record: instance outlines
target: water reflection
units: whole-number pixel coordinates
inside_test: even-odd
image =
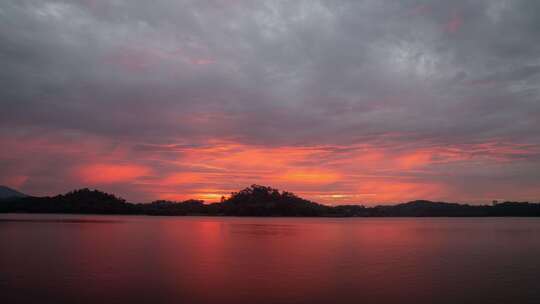
[[[8,302],[33,303],[40,301],[59,303],[85,302],[90,303],[310,303],[538,303],[540,299],[537,282],[540,265],[537,261],[540,251],[540,221],[533,219],[327,219],[168,217],[135,217],[44,215],[1,215],[0,220],[0,293],[7,296]]]

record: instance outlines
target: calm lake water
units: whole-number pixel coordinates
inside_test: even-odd
[[[252,218],[38,215],[0,215],[0,297],[2,303],[233,303],[503,303],[540,303],[540,219],[500,218],[434,219],[414,218],[390,219]]]

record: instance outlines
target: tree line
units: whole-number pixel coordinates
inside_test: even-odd
[[[51,197],[16,197],[0,201],[0,213],[62,213],[85,214],[115,214],[180,216],[193,215],[226,216],[293,216],[332,217],[474,217],[497,216],[540,216],[540,204],[525,202],[505,202],[493,205],[476,205],[436,202],[421,200],[395,205],[383,205],[371,207],[360,205],[350,205],[330,206],[321,204],[304,199],[290,192],[284,191],[261,185],[252,185],[242,190],[231,194],[229,198],[223,198],[221,202],[206,204],[200,200],[190,200],[179,202],[160,200],[145,204],[134,204],[112,194],[86,188]]]

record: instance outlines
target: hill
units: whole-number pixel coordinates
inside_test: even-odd
[[[105,193],[100,191],[87,189],[86,188],[69,192],[63,195],[59,195],[52,197],[27,197],[11,198],[0,204],[0,212],[48,213],[70,213],[93,214],[133,214],[138,213],[135,205],[128,203],[124,200],[113,195]]]
[[[232,193],[230,197],[219,203],[206,204],[202,201],[196,200],[190,200],[182,202],[165,201],[161,200],[146,204],[132,204],[117,196],[96,190],[82,189],[51,197],[37,197],[23,196],[6,198],[0,205],[0,212],[51,213],[110,214],[178,215],[244,216],[282,216],[345,217],[466,217],[505,216],[540,216],[540,204],[524,202],[507,202],[495,205],[472,205],[420,200],[396,205],[383,205],[372,207],[357,205],[327,206],[301,198],[292,193],[258,185],[253,185],[240,191]]]
[[[318,216],[326,214],[331,211],[331,207],[326,206],[309,201],[299,197],[292,193],[284,191],[282,192],[274,188],[257,185],[253,185],[238,192],[232,193],[230,197],[222,202],[221,207],[223,214],[227,215],[250,216]]]
[[[0,200],[7,199],[16,198],[25,197],[28,196],[20,192],[5,186],[0,185]]]

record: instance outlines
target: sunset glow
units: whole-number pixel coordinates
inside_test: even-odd
[[[5,175],[1,182],[16,188],[48,179],[31,175],[47,164],[41,160],[56,157],[70,159],[71,165],[52,176],[65,182],[65,186],[42,190],[44,194],[64,191],[76,187],[92,187],[123,193],[127,198],[147,201],[157,199],[175,200],[198,199],[210,202],[219,201],[221,197],[254,183],[271,185],[294,192],[313,200],[331,204],[344,203],[362,203],[367,204],[396,202],[421,198],[427,199],[485,201],[491,198],[506,197],[511,189],[507,184],[494,188],[490,184],[477,184],[477,188],[469,189],[461,180],[465,172],[502,172],[518,164],[527,164],[531,156],[540,155],[537,146],[495,142],[489,142],[439,147],[433,146],[412,149],[398,142],[373,144],[309,146],[286,146],[276,147],[244,144],[236,142],[215,140],[191,146],[183,144],[145,145],[134,143],[115,144],[104,139],[90,138],[81,142],[72,142],[69,137],[52,137],[47,139],[27,137],[25,142],[13,141],[7,152],[16,152],[22,159],[27,157],[26,147],[31,145],[35,151],[40,151],[37,157],[27,159],[25,166],[17,170],[17,175]],[[525,198],[534,196],[537,192],[518,187]]]
[[[131,165],[97,164],[95,165],[82,166],[77,174],[81,181],[87,183],[96,185],[111,184],[125,182],[131,182],[139,178],[148,174],[149,170],[143,166]]]

